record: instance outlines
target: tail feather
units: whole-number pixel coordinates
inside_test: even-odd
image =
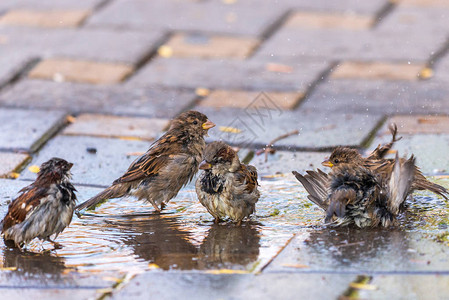
[[[311,177],[319,173],[309,171],[308,174],[304,176],[293,170],[292,172],[300,183],[301,183],[309,194],[308,199],[323,209],[327,211],[328,205],[325,201],[327,195],[325,193],[323,194],[325,182],[318,181],[319,176]],[[326,177],[327,179],[327,174],[323,173]]]
[[[84,202],[78,205],[75,209],[78,211],[82,210],[86,208],[89,209],[96,206],[99,203],[105,200],[112,198],[117,198],[122,196],[125,194],[118,194],[116,190],[117,190],[115,185],[112,185],[95,196]]]
[[[426,179],[424,175],[420,172],[418,168],[416,168],[415,173],[415,179],[413,185],[413,189],[420,190],[428,190],[432,192],[441,196],[447,200],[448,200],[449,192],[447,189],[440,185],[433,183]]]
[[[394,214],[397,214],[401,205],[405,200],[408,194],[410,193],[412,184],[414,180],[415,172],[415,157],[412,155],[409,159],[402,163],[399,158],[396,152],[396,157],[394,162],[393,171],[390,178],[389,183],[389,200],[388,204],[390,212]]]

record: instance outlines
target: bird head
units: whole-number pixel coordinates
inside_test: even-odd
[[[224,174],[228,172],[234,172],[238,170],[240,166],[240,162],[237,154],[231,147],[220,141],[216,141],[207,145],[204,151],[203,156],[203,161],[199,164],[199,169],[208,170],[215,174]]]
[[[209,129],[214,127],[216,125],[208,119],[207,116],[197,111],[192,110],[182,113],[174,119],[172,121],[170,126],[170,130],[175,129],[186,131],[191,135],[200,135],[202,136],[207,135]]]
[[[363,159],[361,155],[359,154],[357,150],[349,148],[343,147],[338,147],[334,149],[329,158],[322,162],[322,165],[331,168],[345,164],[349,164],[360,165],[363,163]]]
[[[58,183],[62,181],[69,180],[71,177],[70,169],[71,169],[74,163],[70,163],[63,159],[54,157],[42,164],[39,171],[37,180],[42,181],[49,183]]]

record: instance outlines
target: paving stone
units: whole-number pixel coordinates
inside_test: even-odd
[[[299,10],[310,11],[325,12],[348,13],[353,13],[371,15],[377,14],[387,3],[383,0],[364,1],[356,0],[337,0],[333,1],[321,0],[314,1],[302,0],[283,1],[279,1],[277,5],[285,5],[291,8]]]
[[[257,36],[261,34],[269,27],[276,23],[288,9],[282,5],[275,5],[270,1],[257,2],[257,10],[254,2],[238,1],[233,4],[227,4],[221,1],[197,1],[157,0],[150,2],[143,0],[135,0],[131,6],[128,1],[119,0],[112,3],[94,15],[87,22],[87,26],[98,27],[122,27],[149,30],[160,29],[174,31],[196,31]],[[182,18],[178,15],[182,11]]]
[[[147,141],[130,140],[126,140],[107,138],[101,138],[81,136],[57,136],[50,141],[38,154],[32,162],[33,165],[40,165],[52,157],[61,157],[74,164],[72,169],[73,177],[73,182],[79,184],[109,185],[126,171],[131,163],[138,157],[135,153],[141,153],[147,151],[151,143]],[[34,180],[36,175],[27,169],[21,174],[21,178]]]
[[[388,123],[396,123],[402,135],[407,134],[449,134],[449,117],[447,116],[418,115],[397,115],[389,118]]]
[[[160,299],[190,298],[201,299],[316,299],[336,299],[353,279],[355,275],[318,275],[314,274],[304,275],[293,274],[289,275],[279,274],[245,275],[240,274],[220,275],[189,273],[170,273],[151,272],[138,276],[122,289],[112,295],[112,299],[123,299],[127,298],[144,299],[150,294]],[[309,288],[312,284],[318,288]],[[202,285],[196,285],[199,281]]]
[[[406,81],[400,81],[344,79],[338,80],[331,79],[318,85],[310,95],[301,103],[301,109],[308,111],[321,111],[328,114],[334,114],[340,112],[346,112],[349,106],[353,112],[365,113],[369,114],[373,113],[390,114],[436,114],[449,113],[449,104],[447,96],[449,92],[447,85],[433,80],[412,82]]]
[[[53,10],[77,10],[92,9],[103,2],[105,0],[85,0],[81,1],[73,0],[62,1],[56,0],[42,0],[37,2],[33,0],[2,0],[0,3],[0,10],[14,9]]]
[[[238,58],[243,59],[249,56],[259,43],[259,39],[248,37],[242,37],[220,36],[215,35],[211,36],[195,33],[189,34],[181,33],[177,33],[170,38],[160,49],[165,49],[170,51],[170,56],[177,57],[189,57],[212,58]]]
[[[63,59],[48,59],[40,62],[32,69],[28,75],[30,78],[41,79],[48,79],[56,81],[65,81],[82,82],[96,84],[111,84],[120,82],[127,78],[134,70],[134,68],[126,64],[108,63],[99,63],[99,62]]]
[[[63,134],[68,135],[81,135],[103,137],[124,138],[136,138],[151,141],[155,139],[169,124],[169,120],[165,119],[153,119],[133,117],[134,118],[92,114],[83,114],[75,118],[74,122],[64,129]]]
[[[403,225],[402,229],[379,230],[362,230],[355,228],[324,228],[317,230],[302,230],[263,272],[269,273],[277,272],[303,273],[307,274],[316,273],[365,274],[396,274],[400,275],[411,274],[427,274],[432,275],[442,272],[446,272],[449,263],[446,257],[446,245],[434,239],[436,224],[430,225],[431,228],[423,229],[426,225],[407,227]],[[425,219],[425,212],[420,211],[421,217]],[[423,219],[420,224],[426,224]]]
[[[334,71],[331,73],[330,77],[334,79],[368,79],[401,80],[410,80],[408,81],[418,80],[420,76],[420,72],[424,69],[425,65],[423,64],[405,64],[382,62],[357,62],[347,61],[341,63],[335,67]]]
[[[449,5],[449,3],[447,1],[443,0],[402,0],[398,2],[398,5],[403,6],[409,6],[428,7],[448,7]]]
[[[35,57],[46,58],[53,58],[58,57],[92,61],[105,62],[127,63],[134,65],[138,64],[148,56],[148,54],[156,50],[158,44],[164,33],[159,31],[143,32],[124,30],[98,29],[92,29],[80,28],[48,29],[29,27],[0,27],[0,36],[4,36],[6,42],[5,46],[9,46],[8,53],[29,53]]]
[[[272,60],[248,60],[243,62],[234,60],[222,61],[224,60],[209,60],[174,58],[167,59],[163,58],[159,58],[154,60],[143,68],[134,76],[130,80],[128,84],[138,86],[144,86],[159,85],[173,87],[188,87],[194,89],[200,87],[226,89],[246,89],[268,91],[301,91],[303,92],[329,68],[329,64],[325,61],[321,60],[317,61],[312,59],[295,61],[287,60],[280,61]],[[189,70],[189,76],[185,76],[185,70]]]
[[[232,107],[245,108],[255,102],[256,107],[265,105],[264,101],[257,101],[260,96],[260,92],[253,92],[238,90],[231,91],[229,90],[214,90],[204,99],[198,104],[207,107],[214,107],[218,108],[223,107]],[[299,101],[303,100],[304,93],[273,92],[265,93],[265,94],[274,104],[282,109],[292,109],[296,107]]]
[[[275,154],[269,154],[267,162],[265,162],[265,154],[257,155],[251,160],[250,164],[256,166],[259,175],[264,179],[264,175],[269,175],[290,173],[294,170],[300,173],[303,173],[308,170],[313,170],[319,168],[324,171],[328,171],[328,169],[320,164],[327,156],[328,158],[331,152],[312,152],[298,151],[294,152],[282,151],[276,151]]]
[[[8,177],[12,176],[11,172],[17,172],[20,167],[26,163],[30,158],[30,156],[26,154],[11,153],[5,152],[0,152],[0,178],[3,177]]]
[[[0,87],[6,84],[10,81],[22,71],[28,64],[34,60],[33,56],[31,54],[20,52],[21,53],[15,52],[10,52],[13,50],[6,46],[3,48],[0,42],[0,65],[2,66],[0,69]],[[4,38],[7,40],[7,37]]]
[[[446,40],[446,33],[441,31],[436,31],[432,34],[421,32],[417,30],[408,30],[405,32],[397,32],[391,29],[387,30],[358,31],[336,30],[325,30],[313,29],[307,30],[299,28],[283,27],[278,31],[260,47],[254,56],[257,59],[296,57],[299,59],[314,58],[341,60],[388,61],[395,61],[417,63],[422,63],[428,60],[428,58],[445,44]],[[320,35],[320,39],[315,38]]]
[[[31,111],[18,109],[10,109],[2,108],[0,111],[0,118],[2,122],[0,126],[0,144],[2,149],[9,150],[21,150],[31,152],[35,151],[65,123],[65,114],[60,111],[53,111],[35,110]]]
[[[215,109],[198,106],[198,110],[203,112],[218,126],[213,130],[209,131],[210,140],[221,139],[233,145],[243,147],[262,147],[277,137],[297,129],[299,134],[280,140],[275,144],[282,149],[299,149],[303,150],[316,149],[326,149],[341,145],[359,147],[369,137],[370,133],[382,119],[381,115],[371,114],[373,115],[347,113],[329,114],[323,114],[322,112],[297,110],[298,111],[284,111],[274,106],[267,106],[255,109],[249,107],[243,110],[235,109]],[[235,128],[237,132],[219,131],[222,126]]]
[[[0,102],[4,105],[29,108],[57,108],[67,110],[76,113],[82,112],[101,113],[120,115],[134,115],[150,117],[159,117],[171,118],[188,109],[197,96],[190,90],[162,88],[153,86],[146,88],[131,87],[126,85],[112,86],[90,85],[86,84],[65,82],[61,83],[49,81],[35,80],[27,80],[25,79],[8,89],[5,89],[0,95]]]
[[[371,16],[367,16],[351,14],[340,14],[332,13],[312,12],[308,12],[300,11],[292,14],[287,21],[285,26],[289,27],[300,28],[316,28],[327,29],[364,30],[369,29],[373,23],[373,19]]]
[[[0,17],[0,24],[11,25],[27,26],[46,27],[52,28],[65,27],[77,27],[90,15],[90,11],[43,11],[21,10],[11,10],[4,15]]]
[[[442,86],[446,86],[449,81],[449,55],[446,55],[440,59],[435,66],[434,71],[434,77],[431,79],[434,81],[438,84]]]

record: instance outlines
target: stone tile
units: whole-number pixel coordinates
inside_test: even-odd
[[[31,10],[83,10],[92,9],[103,2],[105,0],[85,0],[81,1],[75,0],[60,1],[56,0],[42,0],[37,2],[33,0],[2,0],[0,3],[0,10],[16,9]]]
[[[373,22],[373,18],[370,16],[357,15],[352,13],[344,14],[299,11],[292,14],[288,19],[285,26],[295,28],[308,28],[329,29],[333,30],[337,29],[350,30],[367,30],[372,26]]]
[[[261,92],[253,92],[238,90],[231,91],[229,90],[214,90],[204,99],[199,104],[200,106],[221,108],[219,107],[233,107],[244,108],[251,105],[254,100],[256,106],[262,106],[267,104],[262,101],[256,100],[261,96]],[[272,102],[277,106],[285,110],[295,108],[299,102],[303,99],[305,93],[281,92],[270,92],[264,93],[267,99]]]
[[[276,23],[287,10],[285,5],[273,5],[273,1],[260,1],[256,2],[248,1],[237,1],[231,4],[227,4],[222,1],[197,1],[157,0],[149,2],[144,0],[135,0],[131,6],[127,0],[119,0],[112,3],[94,15],[86,22],[89,27],[123,27],[142,30],[147,30],[196,31],[207,32],[216,34],[220,33],[256,36],[260,35],[269,27]],[[182,17],[178,16],[182,11]]]
[[[329,68],[329,64],[324,60],[285,60],[281,61],[271,60],[248,60],[243,62],[234,60],[222,61],[224,60],[209,60],[174,58],[167,59],[159,58],[154,60],[143,68],[134,76],[130,80],[128,84],[138,86],[147,86],[158,85],[172,87],[186,87],[195,89],[199,87],[223,89],[243,89],[269,91],[298,91],[303,92]],[[185,70],[189,70],[189,76],[185,76]]]
[[[3,48],[0,41],[0,65],[2,66],[0,69],[0,87],[8,83],[22,71],[23,71],[26,66],[34,60],[33,56],[31,54],[20,52],[14,52],[12,48],[5,46]],[[7,39],[7,37],[4,38]]]
[[[74,28],[48,29],[29,27],[0,27],[0,36],[3,36],[6,43],[8,53],[28,53],[34,57],[47,58],[52,58],[59,57],[80,60],[120,63],[125,63],[134,65],[138,64],[148,56],[148,54],[156,50],[160,40],[165,33],[159,31],[143,32],[126,30],[98,29]]]
[[[389,118],[388,123],[396,123],[402,135],[407,134],[449,134],[449,116],[419,115],[397,115]]]
[[[151,143],[147,141],[130,140],[126,140],[107,138],[101,138],[81,136],[57,136],[50,141],[39,153],[32,163],[34,165],[39,165],[54,156],[63,158],[75,164],[72,169],[73,177],[73,182],[79,184],[109,185],[126,171],[131,163],[137,158],[136,153],[141,153],[147,151]],[[36,175],[26,169],[20,177],[24,179],[35,179]],[[91,149],[95,149],[97,153],[92,153]]]
[[[408,6],[427,7],[448,7],[449,5],[449,3],[447,1],[443,0],[400,0],[399,2],[398,0],[398,5],[403,6]]]
[[[247,58],[258,45],[260,41],[256,38],[246,37],[216,36],[218,35],[209,36],[197,33],[176,33],[159,49],[169,51],[167,56],[180,57],[218,58],[237,58],[242,59]],[[161,50],[160,55],[165,55]]]
[[[336,299],[353,279],[355,275],[307,274],[263,274],[259,275],[239,274],[218,275],[195,273],[159,273],[149,272],[138,276],[125,287],[112,295],[112,299],[122,299],[126,298],[141,299],[146,299],[149,293],[160,299],[192,298],[199,299],[297,299]],[[193,284],[201,281],[201,285]],[[310,288],[312,285],[318,288]]]
[[[35,151],[62,126],[65,121],[65,114],[60,111],[29,110],[13,109],[8,109],[4,108],[0,110],[0,118],[2,122],[0,125],[0,141],[1,149],[10,150],[21,150],[31,152]]]
[[[16,172],[31,158],[30,156],[26,154],[12,153],[4,152],[0,152],[0,178],[8,177],[12,176],[11,172]]]
[[[169,124],[169,120],[165,119],[154,119],[134,117],[122,117],[106,115],[90,114],[83,114],[78,116],[77,116],[73,123],[64,129],[63,134],[68,135],[80,135],[102,137],[122,138],[123,139],[129,138],[130,139],[134,138],[151,141],[155,139]]]
[[[48,59],[40,62],[32,69],[28,75],[30,78],[39,79],[47,79],[57,81],[64,81],[81,82],[95,84],[111,84],[120,82],[127,78],[134,71],[133,67],[125,64],[111,63],[104,63],[89,61],[62,59]]]
[[[349,106],[353,112],[365,113],[396,114],[428,114],[426,113],[436,114],[449,113],[449,104],[447,96],[449,91],[447,86],[433,80],[427,81],[396,81],[376,80],[341,79],[337,80],[329,80],[318,85],[310,95],[301,103],[301,109],[308,111],[321,111],[328,114],[333,114],[339,112],[346,112]]]
[[[383,0],[364,1],[356,0],[336,0],[332,1],[322,0],[311,1],[305,0],[297,0],[285,1],[279,1],[278,5],[285,5],[292,9],[308,11],[327,12],[360,14],[367,15],[374,15],[380,11],[387,3]]]
[[[368,138],[371,132],[382,119],[382,115],[371,115],[352,113],[325,114],[315,111],[306,112],[302,110],[293,111],[284,111],[268,106],[263,108],[255,109],[250,107],[242,110],[229,108],[217,109],[198,107],[198,110],[203,112],[218,126],[209,132],[210,140],[222,139],[226,142],[236,146],[254,148],[262,147],[274,139],[293,130],[299,130],[299,134],[291,136],[276,143],[279,149],[319,150],[332,148],[339,145],[344,145],[358,147]],[[236,128],[235,132],[219,131],[222,126]]]
[[[100,297],[102,295],[101,292],[94,289],[85,289],[81,288],[71,289],[52,289],[30,288],[8,288],[6,289],[2,289],[2,294],[4,297],[13,298],[26,299],[24,298],[52,299],[56,300],[62,297],[66,299],[74,298],[81,299],[92,299]]]
[[[432,34],[416,30],[408,30],[404,32],[397,32],[390,28],[387,30],[381,30],[377,29],[368,31],[361,31],[304,29],[283,27],[272,36],[271,38],[264,42],[255,54],[253,58],[262,59],[279,59],[293,57],[300,59],[315,58],[339,60],[372,61],[395,61],[417,63],[422,63],[427,61],[429,57],[444,45],[446,41],[446,33],[441,31],[436,31]],[[320,37],[318,40],[316,36]]]
[[[423,64],[406,64],[382,62],[359,62],[347,61],[341,63],[335,67],[334,71],[329,75],[333,79],[356,79],[393,80],[407,80],[411,81],[419,79],[421,70],[426,66]]]
[[[441,86],[446,86],[449,81],[449,55],[446,54],[444,57],[440,58],[440,59],[435,66],[434,71],[434,77],[431,79]]]
[[[90,11],[77,10],[69,11],[58,11],[54,10],[50,11],[30,10],[9,10],[7,13],[0,17],[0,24],[9,25],[29,26],[44,27],[54,28],[67,27],[77,27],[90,15]]]
[[[67,82],[61,83],[49,81],[33,80],[22,80],[14,86],[0,93],[0,102],[4,105],[29,108],[57,108],[67,110],[76,113],[89,112],[122,115],[133,115],[151,117],[160,117],[171,118],[188,109],[196,97],[194,91],[179,89],[162,88],[153,86],[146,88],[131,87],[126,85],[112,86],[101,86]]]
[[[264,179],[264,175],[285,174],[290,173],[294,170],[300,173],[303,173],[308,170],[313,170],[319,168],[325,171],[329,169],[321,165],[321,162],[330,155],[330,152],[314,152],[298,151],[294,152],[284,151],[276,151],[275,154],[269,154],[267,162],[265,162],[265,154],[263,153],[257,156],[257,155],[251,160],[250,164],[256,167],[260,176]]]

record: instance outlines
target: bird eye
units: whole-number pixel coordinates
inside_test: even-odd
[[[335,163],[339,163],[339,160],[337,159],[334,160]]]
[[[195,125],[199,124],[198,123],[196,120],[192,123]]]

